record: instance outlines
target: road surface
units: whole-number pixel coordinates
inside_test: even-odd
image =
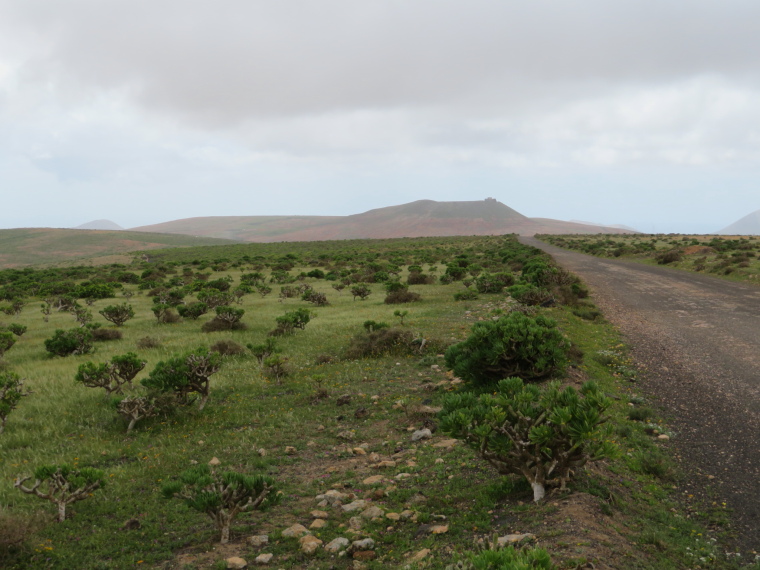
[[[558,264],[576,274],[589,286],[593,299],[608,319],[618,327],[631,346],[631,354],[644,371],[641,387],[664,411],[676,434],[669,444],[674,448],[687,475],[683,492],[705,497],[712,488],[716,494],[709,500],[726,501],[733,512],[738,545],[748,551],[760,551],[760,287],[730,282],[713,277],[669,268],[595,257],[554,247],[533,238],[522,237],[522,242],[542,249],[552,255]]]

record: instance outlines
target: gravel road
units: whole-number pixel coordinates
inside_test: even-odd
[[[645,371],[639,386],[663,410],[676,435],[670,442],[688,477],[681,484],[685,493],[706,497],[713,490],[712,500],[725,501],[733,511],[733,520],[737,535],[737,545],[746,551],[760,551],[760,288],[726,281],[710,276],[616,260],[603,259],[554,247],[533,238],[522,237],[519,241],[542,249],[552,255],[557,263],[581,277],[590,289],[594,300],[609,320],[617,326],[631,346],[632,356]]]

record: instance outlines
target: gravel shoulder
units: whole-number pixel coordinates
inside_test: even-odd
[[[693,495],[713,501],[725,501],[733,511],[733,523],[738,547],[746,551],[760,551],[760,288],[726,281],[709,276],[616,260],[603,259],[561,249],[532,238],[519,238],[522,242],[539,248],[552,255],[560,265],[575,273],[586,282],[597,305],[626,338],[631,347],[631,354],[643,372],[641,381],[642,391],[661,408],[676,434],[670,443],[687,476],[681,487],[686,497]]]

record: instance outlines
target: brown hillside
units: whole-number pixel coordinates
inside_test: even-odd
[[[318,241],[325,240],[470,235],[499,235],[513,233],[522,235],[570,233],[632,233],[626,230],[539,218],[529,218],[496,200],[490,198],[480,201],[437,202],[430,200],[422,200],[401,205],[375,209],[359,214],[339,217],[315,216],[239,216],[191,218],[136,228],[132,230],[184,234],[259,242],[292,241]]]

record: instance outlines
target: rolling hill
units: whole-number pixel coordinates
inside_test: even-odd
[[[495,199],[490,198],[477,201],[438,202],[430,200],[421,200],[401,205],[375,209],[359,214],[344,216],[236,216],[190,218],[134,228],[132,230],[224,238],[252,242],[297,241],[315,241],[326,240],[471,235],[497,235],[513,233],[521,235],[579,233],[585,234],[606,233],[632,233],[624,229],[525,216]]]
[[[198,238],[184,235],[156,234],[141,232],[40,228],[0,229],[0,268],[10,268],[44,264],[69,264],[80,263],[85,259],[90,263],[122,263],[130,261],[131,257],[126,256],[127,252],[172,247],[185,247],[203,245],[221,245],[235,242],[205,237]]]
[[[716,233],[720,235],[760,235],[760,209],[740,219],[726,227]]]

